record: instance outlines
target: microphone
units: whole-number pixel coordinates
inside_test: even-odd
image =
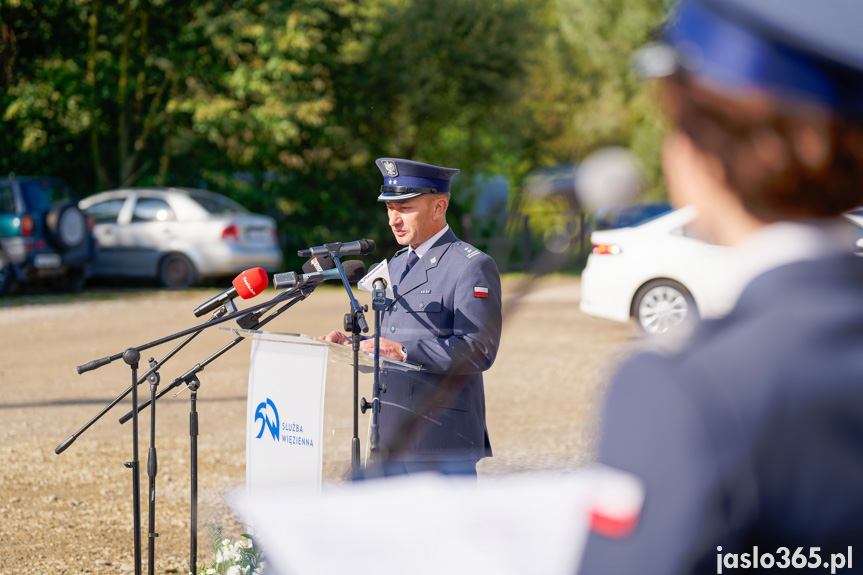
[[[325,270],[335,268],[335,263],[332,257],[328,254],[322,257],[313,257],[303,264],[302,271],[305,273],[321,272]]]
[[[316,272],[322,272],[329,269],[335,268],[335,262],[329,255],[317,258],[312,258],[305,262],[302,267],[303,272],[310,274]],[[237,324],[243,329],[253,329],[257,327],[261,318],[270,308],[266,307],[242,316],[236,320]],[[274,288],[279,289],[280,285],[280,281],[274,275]],[[286,276],[289,274],[279,274],[279,276]],[[296,277],[295,272],[292,276]]]
[[[238,275],[232,282],[232,287],[204,303],[194,310],[194,316],[199,317],[223,305],[239,296],[245,299],[251,298],[262,292],[268,285],[268,276],[264,269],[259,267],[247,270]]]
[[[386,297],[395,298],[392,287],[393,283],[390,277],[387,260],[384,260],[376,264],[369,271],[365,277],[358,282],[359,289],[366,291],[373,292],[379,290],[386,290]]]
[[[309,284],[315,284],[332,279],[341,279],[338,269],[335,268],[299,275],[294,272],[283,273],[274,275],[274,289],[280,289],[286,288],[289,289]],[[365,266],[360,260],[350,260],[343,262],[343,267],[346,276],[349,283],[353,283],[362,278],[365,274]]]
[[[320,246],[313,247],[303,250],[297,252],[299,257],[312,257],[327,256],[334,252],[337,256],[354,255],[365,255],[373,253],[376,247],[375,241],[367,239],[364,239],[345,243],[336,242]]]

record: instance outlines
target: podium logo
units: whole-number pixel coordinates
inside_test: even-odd
[[[274,403],[269,397],[265,402],[261,402],[257,407],[255,413],[255,421],[261,420],[261,426],[256,438],[261,438],[265,430],[268,430],[274,441],[279,441],[279,417],[278,412]]]

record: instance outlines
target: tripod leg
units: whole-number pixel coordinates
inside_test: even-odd
[[[191,393],[190,402],[191,406],[190,413],[190,428],[191,494],[190,541],[190,573],[196,573],[197,561],[197,447],[198,425],[198,415],[196,409],[197,390],[200,382],[196,378],[189,382],[189,386]]]
[[[133,473],[133,514],[135,575],[141,575],[141,519],[139,462],[138,447],[137,388],[137,372],[140,353],[138,349],[130,348],[124,352],[124,362],[130,366],[132,373],[132,404],[135,415],[132,428],[133,438],[133,460],[126,463],[126,467],[131,469]]]
[[[155,511],[157,463],[157,453],[155,445],[156,411],[156,395],[160,377],[158,372],[154,372],[147,377],[150,383],[151,399],[151,411],[150,444],[148,455],[148,462],[147,466],[149,482],[148,514],[149,526],[148,551],[148,574],[151,575],[155,572],[155,538],[159,536],[155,531]],[[155,363],[154,359],[150,358],[151,368]]]

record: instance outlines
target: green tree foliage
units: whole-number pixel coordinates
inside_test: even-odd
[[[373,163],[376,157],[403,157],[462,169],[454,184],[454,196],[449,221],[458,226],[460,212],[470,208],[465,187],[472,182],[472,174],[501,173],[511,177],[519,167],[520,143],[516,130],[524,127],[510,118],[525,79],[529,46],[542,37],[528,2],[516,0],[371,0],[350,6],[346,11],[353,23],[354,34],[343,43],[339,71],[333,75],[338,140],[334,140],[337,152],[326,194],[329,201],[342,190],[348,191],[335,206],[327,205],[324,209],[344,210],[327,221],[336,222],[346,214],[370,214],[364,217],[365,232],[358,228],[357,233],[383,239],[386,251],[395,243],[387,229],[384,208],[373,206],[382,178]]]
[[[20,170],[19,163],[30,170],[47,165],[57,170],[57,157],[70,154],[82,174],[74,178],[88,191],[149,181],[158,183],[200,179],[200,171],[213,166],[260,170],[297,163],[297,156],[314,153],[313,132],[325,123],[332,106],[325,55],[335,49],[325,28],[337,3],[318,2],[214,1],[127,0],[119,2],[101,0],[19,1],[2,8],[3,26],[15,40],[4,45],[6,72],[2,78],[8,91],[3,101],[4,120],[14,127],[16,155],[12,160],[4,154],[5,168]]]
[[[451,222],[458,228],[458,214],[471,207],[469,189],[479,174],[503,174],[514,188],[532,168],[576,161],[603,144],[628,145],[647,162],[653,187],[659,190],[658,145],[663,127],[647,88],[630,70],[630,53],[647,40],[666,12],[666,0],[298,0],[0,0],[0,171],[66,177],[82,195],[117,186],[151,184],[201,186],[225,192],[253,210],[276,216],[286,251],[329,241],[371,237],[393,248],[383,208],[374,201],[381,178],[372,161],[381,156],[404,157],[462,169],[456,181]]]
[[[650,193],[657,196],[663,193],[659,161],[659,151],[664,125],[651,85],[638,77],[632,66],[632,57],[636,50],[653,39],[671,4],[670,0],[557,0],[546,12],[546,34],[541,57],[535,60],[522,104],[529,108],[541,144],[537,158],[539,165],[551,165],[565,161],[578,161],[602,146],[621,145],[629,148],[644,162]]]
[[[354,44],[345,48],[346,63],[353,65],[337,78],[337,93],[340,97],[342,120],[352,136],[358,156],[372,157],[382,153],[398,157],[420,157],[446,164],[484,165],[494,152],[490,138],[498,131],[498,123],[507,116],[509,107],[517,100],[526,67],[525,53],[540,38],[528,3],[514,0],[467,1],[463,0],[378,0],[366,3],[358,13],[364,25]]]

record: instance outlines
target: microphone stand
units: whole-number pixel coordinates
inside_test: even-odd
[[[155,409],[151,411],[150,440],[147,468],[149,482],[148,485],[149,490],[148,509],[148,525],[149,529],[148,540],[148,573],[153,574],[155,566],[154,562],[155,550],[155,538],[159,536],[155,531],[155,489],[157,470],[157,454],[155,444],[155,437],[156,415]],[[154,371],[147,379],[150,384],[150,389],[151,397],[155,396],[160,379],[158,372]],[[156,363],[154,359],[150,358],[149,363],[151,367]]]
[[[187,386],[173,395],[174,398],[185,389],[190,389],[190,481],[191,497],[190,520],[190,572],[195,574],[197,563],[197,513],[198,491],[197,483],[198,469],[197,460],[198,414],[196,406],[198,390],[200,386],[200,381],[197,375],[216,359],[245,339],[245,336],[238,336],[202,362],[197,364],[175,380],[158,394],[123,416],[118,420],[122,424],[133,418],[133,424],[138,412],[152,404],[151,416],[155,411],[156,400],[183,384]],[[287,303],[262,320],[261,316],[271,307],[262,307],[253,312],[248,312],[237,320],[243,329],[253,329],[264,325],[277,317],[298,302],[307,298],[318,285],[314,284],[299,287],[280,295],[281,300]]]
[[[368,306],[361,306],[354,296],[339,257],[340,242],[333,244],[326,244],[348,294],[351,305],[351,312],[344,316],[344,329],[352,333],[353,365],[353,432],[351,450],[351,465],[353,477],[357,478],[360,474],[360,445],[358,433],[359,375],[359,360],[360,332],[368,332],[368,326],[364,317],[363,313],[368,310]]]
[[[134,575],[141,575],[142,560],[141,555],[141,535],[140,480],[138,449],[138,410],[133,408],[138,405],[137,387],[180,349],[206,328],[216,325],[237,317],[248,315],[246,310],[236,311],[218,318],[217,314],[225,314],[221,309],[216,311],[211,319],[202,324],[160,339],[141,346],[128,348],[123,352],[78,366],[76,369],[79,374],[99,368],[121,358],[131,367],[132,385],[86,424],[56,447],[54,451],[58,455],[64,451],[85,431],[131,391],[133,410],[132,448],[133,454],[132,460],[123,465],[133,471],[133,521],[134,543]],[[191,335],[173,350],[160,362],[151,363],[151,367],[139,379],[138,374],[138,363],[142,351],[187,335]],[[286,294],[281,294],[259,308],[258,311],[262,313],[285,298]],[[155,472],[155,458],[152,463]]]
[[[367,410],[371,408],[371,424],[369,444],[372,460],[374,461],[379,451],[379,441],[380,437],[379,426],[379,415],[381,408],[381,394],[386,392],[386,386],[380,382],[380,335],[381,313],[386,309],[386,281],[379,277],[373,284],[373,301],[372,305],[374,312],[374,362],[373,399],[369,404],[364,397],[361,402],[361,410],[364,415]]]
[[[360,347],[361,333],[356,312],[352,312],[344,315],[344,324],[345,330],[352,333],[353,367],[353,431],[351,447],[351,464],[352,474],[355,479],[360,475],[360,445],[358,433],[358,429],[359,375],[358,359]]]
[[[131,462],[126,462],[125,466],[133,471],[133,521],[134,543],[134,569],[135,575],[141,575],[141,534],[140,481],[138,451],[138,417],[133,420],[133,457]],[[132,378],[132,405],[137,404],[137,376],[138,362],[140,358],[140,351],[134,348],[129,348],[124,353],[123,358],[125,363],[130,366]]]
[[[153,574],[155,567],[155,538],[159,536],[155,531],[155,507],[156,479],[158,466],[157,461],[157,453],[155,444],[156,412],[154,403],[151,412],[150,443],[147,466],[149,482],[148,517],[149,534],[148,539],[148,573]],[[157,371],[159,364],[150,357],[149,362],[152,373],[146,378],[150,383],[151,403],[155,401],[156,393],[160,380],[160,376]],[[238,310],[231,299],[226,304],[219,307],[212,316],[211,320],[216,319],[228,313],[228,305],[235,311]],[[199,330],[190,335],[185,339],[172,351],[172,355],[203,331]],[[133,406],[138,404],[133,401]]]
[[[131,367],[133,384],[105,407],[94,417],[77,431],[55,448],[55,453],[59,455],[69,447],[78,437],[131,392],[133,405],[137,405],[137,386],[147,379],[151,384],[151,394],[154,394],[159,381],[158,369],[163,365],[203,330],[203,328],[192,333],[157,363],[152,357],[149,361],[150,368],[141,376],[137,376],[138,361],[140,360],[140,349],[131,348],[124,352],[123,359]],[[140,575],[141,569],[141,555],[140,482],[138,448],[138,422],[136,417],[133,426],[133,457],[131,462],[126,462],[124,466],[133,470],[133,517],[135,574]],[[155,412],[151,416],[151,439],[148,458],[149,494],[149,508],[148,573],[152,574],[154,569],[154,538],[159,535],[154,532],[155,494],[155,478],[157,470],[157,464],[155,444]],[[223,306],[216,310],[209,322],[227,314],[227,307]]]

